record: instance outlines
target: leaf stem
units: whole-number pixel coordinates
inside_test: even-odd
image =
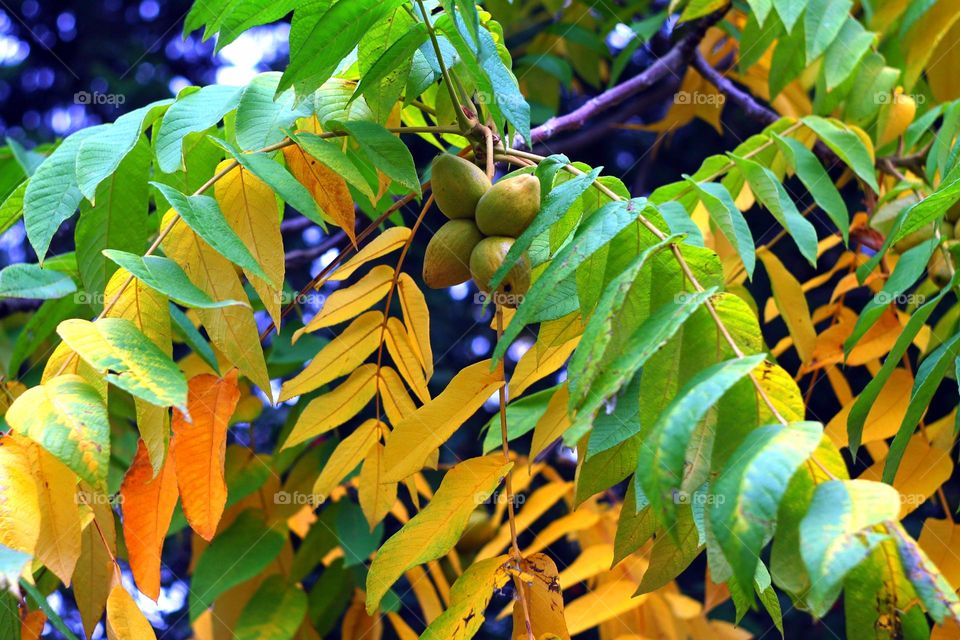
[[[460,133],[465,134],[470,131],[470,127],[468,123],[458,96],[451,79],[450,73],[446,66],[436,33],[431,22],[422,0],[416,0],[418,6],[420,10],[438,62],[444,82],[446,86],[452,102],[454,106]]]
[[[514,506],[514,497],[512,483],[513,470],[511,466],[506,475],[505,482],[506,500],[509,526],[511,537],[511,554],[517,565],[518,569],[522,571],[523,558],[519,547]],[[505,462],[510,462],[510,457],[506,408],[507,401],[506,394],[506,376],[503,358],[499,363],[502,383],[498,390],[502,447],[502,451]],[[523,579],[515,579],[518,595],[523,611],[528,640],[535,640],[533,634],[529,608],[523,586]],[[503,316],[502,307],[498,304],[496,308],[496,329],[498,342],[502,339],[503,331]]]

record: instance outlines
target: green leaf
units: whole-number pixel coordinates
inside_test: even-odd
[[[837,36],[847,19],[852,5],[852,0],[810,0],[806,5],[804,17],[805,52],[807,65],[811,63],[825,51],[830,44]]]
[[[508,440],[512,441],[533,430],[537,422],[545,412],[550,399],[559,387],[555,386],[520,398],[510,403],[507,407]],[[502,443],[502,435],[500,425],[500,418],[498,414],[491,417],[484,427],[485,434],[482,447],[484,455],[499,448]]]
[[[23,217],[23,207],[24,197],[29,181],[24,181],[9,194],[0,206],[0,234],[4,233]]]
[[[773,5],[783,24],[787,33],[791,33],[795,24],[805,8],[806,4],[801,2],[797,2],[794,0],[773,0]]]
[[[815,422],[800,422],[784,426],[777,424],[761,427],[751,432],[732,456],[733,464],[724,469],[711,488],[717,497],[708,507],[708,516],[711,520],[711,527],[740,584],[751,584],[757,570],[761,549],[773,535],[780,501],[794,472],[816,449],[822,437],[823,426]]]
[[[76,284],[68,275],[60,272],[41,268],[38,264],[28,263],[20,263],[7,266],[0,271],[0,298],[53,299],[61,298],[76,291]]]
[[[641,373],[639,371],[617,397],[614,409],[610,413],[599,412],[595,419],[587,441],[586,451],[576,479],[575,506],[581,504],[590,497],[608,489],[621,482],[635,471],[641,442],[641,423],[639,402]]]
[[[844,343],[844,349],[847,355],[864,335],[898,298],[907,292],[926,272],[928,263],[939,242],[937,238],[932,238],[909,249],[900,256],[893,271],[881,289],[862,309],[851,334]]]
[[[642,493],[637,494],[636,489],[637,481],[631,481],[628,485],[619,517],[615,536],[613,561],[611,566],[616,566],[619,562],[639,549],[652,537],[660,525]]]
[[[942,624],[947,617],[951,618],[960,624],[960,602],[953,587],[914,540],[906,532],[900,524],[895,522],[887,525],[887,530],[892,534],[907,576],[917,592],[925,608],[937,624]]]
[[[385,123],[404,89],[412,64],[412,55],[427,38],[426,26],[414,18],[405,7],[398,7],[375,25],[361,39],[357,51],[360,75],[360,81],[351,99],[363,94],[376,122]],[[394,45],[400,45],[395,50]]]
[[[7,412],[5,417],[12,430],[35,441],[93,487],[105,490],[110,456],[110,426],[105,405],[99,393],[79,376],[70,373],[54,377],[43,384],[29,389],[16,399]]]
[[[882,478],[884,482],[892,483],[910,439],[928,407],[948,370],[960,353],[960,332],[946,341],[924,359],[917,370],[913,388],[904,418],[892,443],[884,466]]]
[[[299,586],[288,584],[282,575],[272,575],[264,580],[245,606],[233,630],[235,640],[291,640],[296,634],[307,612],[308,602],[307,596]]]
[[[549,229],[562,218],[586,190],[590,187],[600,174],[602,167],[598,167],[586,174],[580,175],[555,187],[542,197],[541,208],[537,215],[524,232],[516,239],[505,257],[503,262],[490,281],[490,288],[495,290],[524,253],[531,245],[536,237]]]
[[[846,163],[857,176],[876,192],[879,192],[874,167],[870,155],[862,140],[855,133],[831,120],[817,116],[811,115],[803,118],[802,122],[810,129],[842,160]]]
[[[231,3],[229,12],[224,15],[215,23],[218,34],[214,53],[218,53],[226,46],[235,41],[238,36],[253,27],[276,22],[292,11],[297,4],[297,0],[241,0]],[[215,25],[208,25],[208,31],[212,31]]]
[[[723,185],[709,182],[702,183],[689,176],[683,176],[692,186],[707,210],[712,220],[737,252],[743,263],[746,271],[751,278],[755,269],[756,254],[753,237],[746,221],[734,202],[729,192]]]
[[[571,276],[581,264],[593,254],[609,243],[618,233],[635,221],[647,205],[646,199],[641,198],[628,201],[615,201],[607,204],[592,213],[578,230],[574,238],[561,249],[538,278],[535,285],[524,297],[519,307],[507,326],[494,352],[494,361],[502,358],[510,344],[529,323],[532,316],[537,312],[544,301],[559,283]]]
[[[58,324],[66,318],[89,315],[89,308],[81,295],[74,295],[43,302],[36,313],[32,314],[16,337],[9,359],[8,370],[8,376],[18,379],[22,363],[29,358],[34,359],[35,364],[43,361],[42,351],[38,351],[54,332]]]
[[[287,540],[285,531],[269,525],[256,509],[247,509],[224,531],[216,536],[198,559],[192,576],[189,603],[190,620],[195,621],[222,593],[256,576],[277,557]]]
[[[107,373],[105,380],[152,404],[162,407],[175,407],[183,413],[187,412],[187,384],[183,373],[178,366],[129,320],[118,318],[101,318],[95,322],[79,319],[69,319],[59,324],[57,331],[63,340],[82,358],[96,370]]]
[[[336,532],[338,540],[349,541],[349,545],[344,545],[344,567],[362,565],[381,544],[384,529],[382,521],[372,531],[361,509],[356,503],[346,501],[339,504],[336,515]]]
[[[641,271],[650,258],[679,240],[679,236],[672,235],[645,249],[618,275],[603,289],[603,293],[584,330],[583,335],[568,364],[568,379],[571,407],[581,404],[586,398],[607,357],[607,349],[612,339],[614,325],[618,323],[629,293]]]
[[[388,176],[415,194],[421,194],[421,188],[413,158],[407,146],[396,136],[387,131],[384,127],[370,122],[355,121],[342,123],[343,128],[349,132],[371,164]]]
[[[203,131],[217,124],[230,111],[238,105],[242,89],[237,87],[220,85],[208,85],[177,99],[166,112],[156,133],[154,142],[158,165],[163,172],[171,173],[184,167],[182,152],[184,139],[187,134]]]
[[[235,147],[222,139],[211,136],[210,140],[228,152],[240,165],[258,178],[268,186],[282,199],[309,219],[325,229],[326,225],[320,214],[317,203],[308,189],[289,173],[282,165],[265,153],[242,153]]]
[[[166,112],[167,108],[175,101],[169,99],[157,101],[123,115],[111,124],[105,125],[96,136],[86,138],[79,147],[76,157],[76,172],[79,189],[87,199],[93,200],[100,183],[116,171],[125,157],[134,150],[143,132]]]
[[[586,398],[576,406],[571,404],[571,414],[575,408],[579,422],[580,417],[588,419],[634,375],[680,328],[695,311],[708,301],[716,290],[712,288],[702,292],[691,294],[678,294],[672,301],[657,308],[636,330],[630,338],[622,353],[601,370],[594,383],[587,390]]]
[[[204,195],[186,196],[174,188],[158,182],[151,182],[162,194],[190,228],[202,239],[225,258],[253,274],[277,286],[283,283],[276,283],[266,274],[240,238],[228,224],[215,199]]]
[[[678,512],[673,526],[668,528],[668,532],[662,532],[657,536],[650,554],[650,563],[643,575],[635,596],[651,592],[671,582],[687,568],[700,553],[703,547],[695,521],[693,511],[689,505],[684,505]]]
[[[170,259],[159,256],[141,256],[123,251],[107,249],[103,252],[108,258],[135,276],[146,285],[181,305],[193,308],[216,308],[234,305],[249,306],[246,302],[231,300],[215,301],[205,292],[194,285],[179,265]]]
[[[43,262],[54,234],[63,222],[74,214],[83,196],[77,185],[75,159],[81,143],[88,138],[101,134],[106,124],[79,130],[70,136],[39,165],[28,183],[24,194],[23,213],[27,236],[41,263]]]
[[[781,151],[788,157],[798,177],[812,196],[819,207],[823,209],[834,223],[843,236],[844,242],[848,243],[849,227],[849,215],[845,202],[834,185],[832,180],[815,155],[801,143],[797,140],[774,133],[774,137]]]
[[[870,50],[875,38],[874,34],[865,30],[858,20],[848,15],[835,39],[826,50],[823,66],[824,74],[827,90],[831,91],[852,75],[864,57]]]
[[[676,490],[680,489],[684,473],[687,449],[698,423],[735,383],[749,375],[764,359],[765,353],[719,362],[697,372],[678,393],[657,418],[648,437],[644,441],[638,460],[637,473],[648,500],[668,528],[672,527],[676,516]]]
[[[122,159],[115,172],[97,186],[94,204],[81,201],[81,213],[76,225],[75,240],[80,279],[89,294],[99,294],[103,292],[108,281],[116,269],[104,258],[103,249],[115,249],[137,253],[145,251],[149,235],[152,231],[151,222],[148,216],[150,192],[147,181],[152,159],[149,146],[142,140]]]
[[[220,371],[216,356],[211,346],[193,324],[183,311],[171,302],[170,309],[172,327],[185,344],[219,375]]]
[[[331,77],[343,61],[359,43],[361,38],[381,19],[402,4],[402,0],[351,0],[347,2],[337,2],[331,6],[324,12],[319,11],[316,3],[307,3],[295,11],[289,39],[290,43],[291,58],[277,88],[278,94],[294,86],[298,96],[305,96],[321,86]]]
[[[26,177],[31,177],[41,163],[42,163],[46,156],[36,150],[28,150],[21,145],[18,141],[7,136],[5,140],[12,154],[17,163],[21,168]]]
[[[801,253],[812,266],[816,266],[818,238],[814,227],[797,209],[793,201],[775,174],[769,169],[749,159],[741,158],[731,154],[732,158],[746,178],[752,191],[757,198],[789,233],[799,248]]]
[[[281,74],[273,71],[257,75],[244,89],[238,103],[236,119],[236,141],[240,148],[246,151],[259,149],[281,142],[284,137],[284,130],[294,124],[297,119],[311,115],[305,104],[295,107],[293,92],[285,92],[274,98]]]
[[[300,131],[289,133],[291,139],[307,154],[334,171],[350,185],[368,197],[371,201],[375,199],[375,195],[369,183],[350,155],[344,152],[336,142],[326,140],[320,136],[312,133]]]
[[[820,618],[836,600],[845,575],[866,558],[875,546],[888,536],[871,529],[887,521],[897,521],[900,509],[900,496],[896,489],[886,484],[863,480],[830,480],[817,485],[807,514],[800,523],[800,551],[811,580],[807,600],[813,614]]]
[[[894,244],[908,235],[943,217],[949,208],[960,200],[960,171],[952,175],[948,175],[935,191],[923,199],[901,212],[897,219],[897,225],[895,231],[891,233],[885,246],[889,244]]]
[[[772,0],[747,0],[752,14],[756,17],[757,22],[761,27],[765,22],[767,17],[773,8],[773,4]]]

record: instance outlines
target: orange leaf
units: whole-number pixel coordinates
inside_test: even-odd
[[[224,473],[227,427],[239,399],[236,368],[223,379],[207,374],[194,377],[189,381],[188,410],[193,420],[191,425],[179,411],[174,411],[172,452],[184,514],[194,531],[208,541],[212,538],[216,530],[226,502],[227,490]]]
[[[168,455],[158,475],[154,477],[146,447],[140,440],[134,461],[125,476],[121,488],[124,537],[128,551],[130,565],[137,585],[141,592],[156,601],[160,592],[160,571],[163,542],[169,527],[177,499],[177,484],[172,457]]]
[[[283,149],[284,157],[290,172],[310,191],[326,218],[344,230],[356,247],[355,224],[355,212],[354,203],[348,187],[344,179],[331,169],[306,154],[299,146],[291,145]]]

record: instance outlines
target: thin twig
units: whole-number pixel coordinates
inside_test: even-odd
[[[512,555],[518,569],[522,571],[523,558],[519,547],[515,514],[513,503],[514,497],[512,483],[513,470],[511,466],[506,475],[505,482],[506,500],[509,526],[510,530]],[[506,377],[503,359],[500,359],[499,366],[502,383],[498,390],[502,448],[505,463],[511,462],[509,447],[506,406],[507,402],[506,393]],[[517,592],[522,608],[527,632],[528,640],[535,640],[533,634],[529,608],[523,586],[523,579],[516,579]],[[502,308],[497,304],[496,311],[496,321],[497,341],[502,340],[503,330],[503,315]]]

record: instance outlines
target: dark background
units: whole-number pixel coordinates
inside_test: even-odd
[[[151,101],[171,96],[188,84],[239,83],[255,72],[284,67],[287,57],[285,23],[257,29],[235,45],[214,56],[213,41],[201,42],[200,32],[181,38],[182,24],[191,3],[186,0],[26,1],[0,0],[0,133],[29,147],[54,141],[78,129],[110,120]],[[658,99],[639,99],[612,117],[589,124],[586,132],[573,132],[536,150],[541,153],[560,152],[621,177],[636,195],[644,195],[659,185],[695,171],[704,157],[731,149],[761,127],[729,106],[723,114],[725,132],[722,136],[699,120],[677,131],[654,148],[655,134],[608,127],[613,121],[654,122],[667,110],[675,85],[651,89]],[[495,338],[476,304],[452,304],[449,291],[429,292],[433,316],[432,329],[438,384],[444,383],[458,369],[488,354]],[[185,586],[174,575],[187,575],[190,539],[181,534],[167,542],[164,559],[169,568],[160,610],[150,615],[156,627],[170,626],[166,638],[189,637],[184,611]],[[309,257],[288,272],[293,287],[303,286],[318,269],[325,238],[317,228],[297,225],[284,237],[288,250],[304,250]],[[789,610],[789,603],[784,597],[785,623],[792,637],[840,637],[844,635],[839,605],[822,623],[814,623],[805,613]],[[0,262],[35,260],[19,225],[0,238]],[[622,77],[636,73],[670,45],[665,30],[646,47],[641,47]],[[788,241],[778,247],[778,255],[801,282],[814,273]],[[825,421],[837,410],[832,393],[825,384],[813,392],[809,411]],[[702,556],[680,579],[682,587],[695,598],[701,595],[704,560]],[[749,216],[758,243],[779,231],[768,214]],[[68,592],[53,594],[51,602],[71,625],[79,623]],[[279,415],[270,415],[257,425],[257,444],[268,445],[275,435]],[[475,455],[477,443],[463,428],[450,445],[464,455]],[[72,250],[72,230],[69,222],[53,242],[52,253]],[[749,615],[744,624],[760,635],[770,627],[765,614]],[[435,149],[414,141],[414,151],[419,166],[426,166]],[[569,111],[591,96],[566,93],[561,98],[561,111]],[[418,274],[425,238],[415,246],[408,261],[409,271]],[[760,300],[768,293],[762,268],[751,288]],[[764,327],[770,345],[782,336],[781,323]],[[910,523],[940,511],[929,503],[918,510]],[[435,229],[443,222],[438,212],[429,213],[424,228]],[[483,632],[494,638],[506,633],[501,624],[488,624]],[[560,544],[561,561],[569,562],[577,552]],[[854,193],[848,193],[851,213],[862,208]],[[559,458],[555,463],[572,478],[573,466]],[[797,366],[791,353],[782,362],[791,371]],[[821,238],[834,231],[815,221]],[[718,614],[730,618],[730,604],[720,607]],[[403,214],[410,225],[417,211],[408,209]],[[955,502],[956,492],[948,485],[947,498]],[[48,624],[46,637],[61,637]],[[478,429],[486,419],[480,415],[473,421]],[[530,332],[522,338],[529,345],[535,336]],[[456,296],[472,296],[472,290],[463,290]],[[854,375],[854,390],[864,383]]]

